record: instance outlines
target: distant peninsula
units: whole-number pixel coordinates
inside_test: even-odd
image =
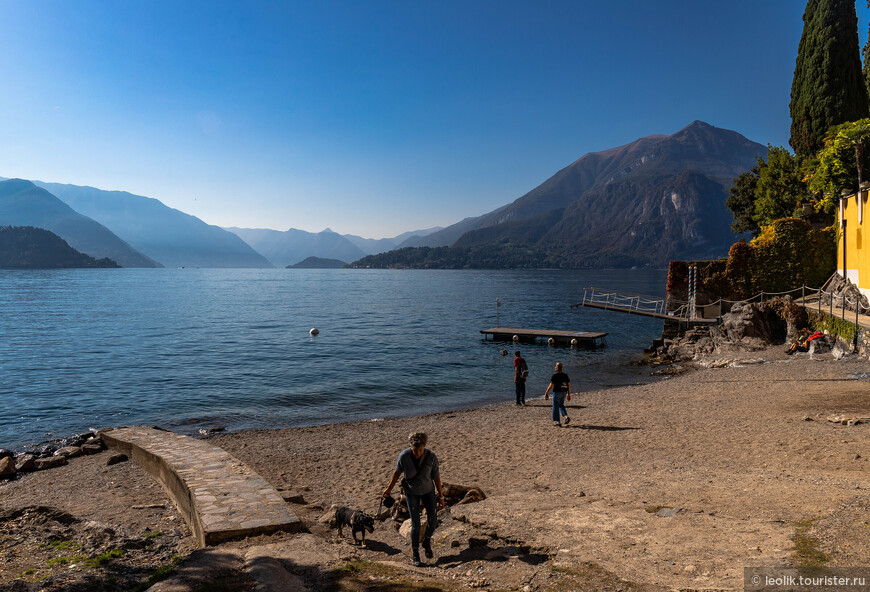
[[[338,269],[346,267],[347,263],[336,259],[321,258],[319,257],[311,256],[295,264],[286,266],[287,269]]]
[[[121,268],[119,264],[108,258],[96,259],[73,248],[59,236],[47,230],[30,226],[0,226],[0,269],[50,269],[73,268]]]

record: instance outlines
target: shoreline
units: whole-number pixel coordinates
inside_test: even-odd
[[[490,549],[519,545],[543,558],[539,564],[511,561],[493,562],[466,553],[466,560],[446,559],[417,578],[451,583],[483,578],[492,587],[526,586],[545,591],[574,578],[592,578],[587,566],[594,564],[617,581],[634,582],[642,589],[705,588],[742,589],[742,567],[800,565],[794,549],[797,524],[810,521],[809,535],[834,566],[870,565],[870,532],[854,526],[870,520],[870,480],[866,450],[870,442],[870,425],[843,426],[826,421],[828,414],[870,415],[870,394],[864,381],[848,377],[866,372],[867,360],[855,356],[835,362],[829,355],[787,357],[778,346],[764,351],[711,356],[740,360],[759,359],[766,363],[724,368],[704,368],[658,382],[583,393],[569,404],[570,428],[553,428],[549,419],[550,403],[536,399],[523,409],[510,404],[392,419],[215,434],[206,439],[243,461],[276,488],[305,499],[295,508],[311,528],[310,542],[323,548],[322,567],[339,567],[351,560],[407,564],[407,543],[384,522],[367,538],[378,543],[365,550],[335,542],[335,532],[317,525],[317,518],[333,504],[347,504],[371,513],[410,431],[421,430],[430,434],[430,447],[440,457],[444,482],[480,487],[488,497],[483,502],[452,508],[436,535],[436,558],[457,558],[454,541],[464,548],[472,536],[484,536]],[[174,513],[171,504],[150,517],[129,509],[131,504],[166,503],[161,491],[131,463],[109,467],[97,456],[72,459],[69,466],[29,475],[0,487],[0,509],[39,503],[102,522],[164,523]],[[247,552],[264,545],[282,549],[293,544],[293,536],[272,536],[218,546],[222,551]],[[657,512],[670,508],[675,513],[661,517]]]
[[[238,434],[258,431],[304,429],[329,425],[363,423],[373,421],[408,419],[418,416],[412,409],[392,415],[383,415],[375,417],[314,423],[304,423],[274,427],[250,427],[228,428],[215,418],[200,419],[195,417],[186,419],[176,423],[157,423],[149,421],[140,422],[141,425],[149,425],[197,438],[207,438],[217,434]],[[610,367],[626,370],[623,374],[610,371],[608,375],[620,375],[628,377],[635,373],[629,371],[632,367],[645,368],[649,372],[637,371],[636,375],[645,377],[648,381],[622,384],[602,384],[596,378],[585,377],[580,380],[590,383],[590,388],[578,392],[582,394],[656,383],[671,378],[667,373],[658,373],[653,371],[653,367],[668,367],[681,364],[660,364],[656,366],[638,363],[646,355],[639,351],[634,361],[623,361]],[[126,425],[139,425],[134,423],[124,423],[119,425],[92,427],[67,435],[6,447],[0,446],[0,450],[10,450],[14,455],[27,454],[40,455],[40,450],[49,448],[53,451],[93,435],[104,429],[122,427]],[[424,415],[437,415],[463,411],[469,411],[513,404],[514,398],[512,378],[506,375],[502,394],[494,394],[484,402],[467,406],[453,406],[449,404],[444,408],[425,413]],[[543,400],[542,388],[541,394],[532,399],[527,396],[527,400]],[[186,428],[185,425],[195,425],[195,428]]]

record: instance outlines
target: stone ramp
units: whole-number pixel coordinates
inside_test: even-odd
[[[100,434],[107,446],[125,453],[138,463],[164,487],[202,545],[211,545],[225,540],[279,531],[299,531],[304,527],[299,519],[290,512],[285,502],[275,489],[243,463],[225,451],[201,440],[149,427],[133,426],[104,431]]]

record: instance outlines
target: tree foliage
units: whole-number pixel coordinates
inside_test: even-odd
[[[700,303],[712,302],[720,298],[728,300],[740,300],[752,297],[760,292],[783,292],[804,286],[820,287],[835,269],[836,236],[835,228],[814,229],[806,220],[785,217],[764,228],[759,236],[750,243],[738,242],[731,247],[728,258],[712,261],[693,262],[698,268],[698,282],[697,291]],[[688,287],[685,280],[687,262],[672,261],[669,268],[668,294],[674,298],[685,299]]]
[[[786,148],[768,146],[767,162],[759,158],[758,166],[759,174],[755,192],[755,208],[754,219],[759,227],[769,225],[775,220],[794,216],[803,201],[808,200],[810,195],[804,183],[800,160]]]
[[[809,188],[812,193],[822,197],[816,208],[830,214],[836,212],[842,190],[846,189],[852,191],[856,190],[860,174],[858,163],[862,172],[867,165],[867,151],[863,147],[870,142],[870,118],[834,126],[825,138],[825,146],[817,155],[810,166],[812,171],[809,180]]]
[[[868,97],[870,97],[870,27],[868,27],[868,37],[867,41],[863,47],[862,53],[863,63],[863,77],[868,93]],[[869,9],[870,7],[870,0],[866,2]]]
[[[857,32],[857,17],[854,0],[808,0],[803,18],[804,26],[799,46],[791,92],[790,112],[792,120],[790,144],[800,158],[810,156],[822,148],[824,136],[830,127],[844,122],[857,120],[868,116],[868,93],[862,73]]]
[[[760,229],[754,218],[755,212],[755,193],[759,178],[759,168],[757,164],[749,171],[743,173],[735,179],[726,200],[726,205],[732,212],[734,219],[730,229],[736,234],[749,232],[756,236]]]

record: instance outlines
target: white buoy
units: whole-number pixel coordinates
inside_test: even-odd
[[[574,337],[571,341],[571,345],[573,346],[577,346],[578,344],[578,340],[575,338]]]
[[[556,344],[554,337],[553,339],[552,337],[548,339],[548,345],[552,346]]]
[[[519,341],[519,337],[518,335],[514,335],[512,339],[514,342],[518,342]]]
[[[316,336],[319,334],[319,330],[315,327],[310,330],[309,333],[312,336]]]

